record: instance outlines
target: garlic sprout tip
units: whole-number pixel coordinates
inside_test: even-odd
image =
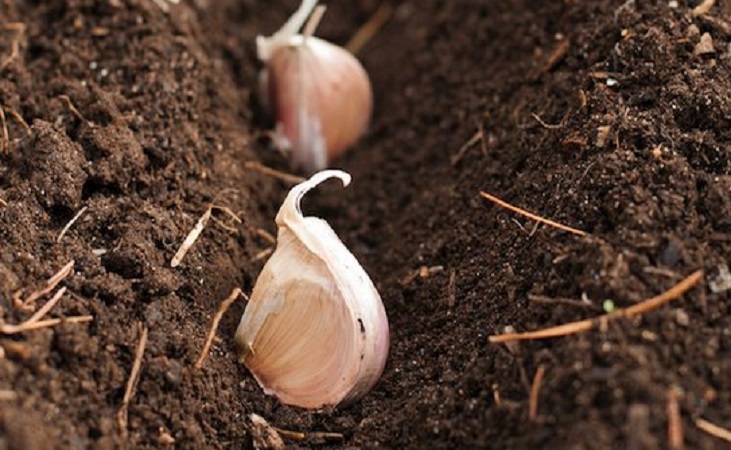
[[[257,50],[258,58],[262,61],[267,61],[276,48],[287,43],[292,37],[296,36],[304,25],[314,9],[317,5],[318,0],[302,0],[300,7],[298,9],[279,30],[270,37],[257,36]]]

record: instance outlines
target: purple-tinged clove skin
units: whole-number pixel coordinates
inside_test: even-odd
[[[303,0],[301,7],[280,30],[270,37],[258,36],[257,41],[258,56],[265,64],[261,77],[263,101],[275,118],[277,143],[280,147],[289,151],[292,168],[310,173],[326,168],[330,162],[356,143],[368,127],[373,105],[372,89],[366,71],[357,59],[345,49],[311,35],[316,24],[309,23],[305,34],[300,34],[300,29],[317,4],[317,0]],[[320,20],[316,13],[312,15],[315,21]]]
[[[318,408],[353,402],[370,391],[382,374],[388,353],[389,329],[386,313],[380,296],[366,272],[325,221],[315,217],[304,217],[300,209],[300,201],[307,192],[329,178],[339,178],[346,186],[351,178],[346,172],[326,169],[293,188],[282,205],[276,219],[279,229],[276,250],[260,274],[236,333],[235,341],[239,358],[251,372],[267,394],[274,395],[284,403],[307,408]]]

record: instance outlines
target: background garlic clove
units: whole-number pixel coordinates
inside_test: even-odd
[[[292,189],[277,215],[279,229],[277,249],[263,269],[237,330],[236,343],[240,358],[268,394],[275,395],[284,403],[310,408],[339,404],[357,399],[373,388],[383,370],[388,352],[389,335],[387,319],[380,297],[366,273],[325,221],[312,217],[303,217],[299,205],[302,196],[313,187],[330,177],[338,177],[347,185],[351,177],[342,171],[324,171]]]
[[[324,169],[328,163],[357,142],[367,128],[372,111],[373,99],[371,85],[366,71],[357,59],[345,49],[315,37],[297,34],[304,20],[316,3],[306,0],[284,27],[270,38],[258,37],[257,44],[259,57],[265,64],[262,86],[266,86],[263,102],[271,111],[276,121],[279,144],[291,149],[291,162],[293,166],[310,172]]]
[[[295,167],[309,171],[320,170],[349,147],[353,146],[368,127],[372,109],[372,93],[367,74],[356,58],[344,49],[317,38],[309,37],[306,44],[283,47],[274,52],[267,65],[268,81],[268,98],[280,132],[290,144],[292,163]]]

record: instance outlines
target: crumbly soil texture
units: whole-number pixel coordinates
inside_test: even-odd
[[[274,32],[298,5],[297,1],[209,0],[1,0],[0,9],[0,307],[6,332],[26,320],[62,286],[67,291],[45,319],[91,315],[91,320],[0,336],[0,449],[254,448],[251,412],[281,429],[304,433],[284,436],[287,446],[339,448],[523,448],[710,449],[730,445],[697,427],[704,420],[731,429],[731,46],[731,2],[588,0],[332,1],[317,34],[343,45],[373,16],[389,18],[358,54],[372,78],[376,102],[371,126],[361,142],[332,165],[349,171],[355,180],[346,190],[330,182],[308,196],[305,212],[326,219],[361,262],[382,295],[391,325],[390,355],[383,376],[373,391],[352,405],[313,412],[287,406],[266,395],[235,357],[233,336],[246,301],[237,301],[223,317],[209,356],[200,370],[194,367],[219,304],[237,286],[249,294],[272,246],[265,233],[276,234],[273,218],[291,184],[246,166],[253,161],[287,172],[289,163],[266,136],[272,124],[257,96],[256,35]],[[698,269],[705,275],[696,287],[663,307],[635,317],[597,323],[594,329],[573,336],[506,344],[489,343],[490,335],[533,330],[598,316],[660,294]],[[580,237],[530,220],[483,199],[480,190],[589,234]],[[178,268],[170,264],[181,243],[212,204],[211,218]],[[49,294],[24,304],[56,272],[73,260],[73,271]],[[123,402],[144,329],[148,337],[125,415]]]

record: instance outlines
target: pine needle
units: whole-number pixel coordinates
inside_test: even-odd
[[[481,190],[480,195],[499,206],[526,217],[530,219],[550,226],[579,236],[586,236],[587,234],[585,231],[579,230],[542,217],[521,208],[512,205],[486,192],[482,191]]]
[[[579,321],[539,330],[522,333],[514,333],[489,336],[490,343],[501,343],[525,340],[534,340],[566,336],[591,330],[599,323],[616,319],[640,315],[655,309],[680,297],[700,282],[703,277],[703,270],[698,270],[668,290],[661,294],[633,306],[594,318]]]

